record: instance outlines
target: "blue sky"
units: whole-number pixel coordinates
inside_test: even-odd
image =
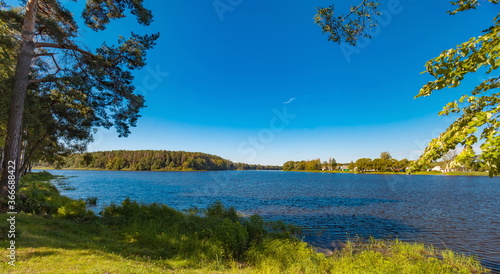
[[[339,162],[347,162],[363,157],[377,158],[382,151],[388,151],[396,158],[416,159],[428,141],[446,128],[452,118],[437,116],[443,105],[465,93],[482,79],[482,75],[474,75],[463,85],[453,90],[440,91],[429,97],[413,99],[422,85],[433,78],[422,73],[425,62],[447,49],[478,35],[491,24],[491,19],[500,11],[498,6],[486,4],[477,10],[451,16],[445,13],[452,8],[448,1],[422,0],[381,0],[381,23],[371,39],[364,41],[356,48],[332,44],[313,21],[316,7],[332,4],[354,4],[360,1],[313,1],[307,0],[285,1],[244,0],[176,1],[145,0],[145,6],[153,10],[154,22],[148,27],[140,27],[130,18],[114,21],[105,32],[97,33],[90,30],[82,30],[81,41],[89,45],[96,45],[120,34],[126,35],[131,31],[146,33],[160,32],[161,36],[155,48],[148,53],[148,68],[134,74],[138,92],[145,95],[147,107],[141,111],[142,117],[128,138],[118,138],[114,131],[99,130],[89,151],[124,149],[155,149],[197,151],[219,155],[232,161],[265,164],[282,164],[286,161],[333,157]],[[213,3],[232,3],[231,11],[217,12]],[[68,5],[82,5],[67,1]]]

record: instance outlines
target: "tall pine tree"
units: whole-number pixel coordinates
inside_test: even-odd
[[[84,145],[92,139],[92,130],[97,127],[116,128],[119,136],[127,136],[139,117],[139,111],[144,105],[144,98],[134,93],[133,78],[131,71],[145,66],[146,51],[153,46],[160,34],[142,35],[131,33],[129,38],[119,37],[117,45],[103,44],[94,50],[88,49],[78,41],[79,28],[73,17],[72,13],[56,0],[27,0],[24,12],[17,12],[12,8],[3,6],[0,16],[12,26],[19,25],[18,35],[19,47],[15,72],[11,81],[11,90],[5,138],[5,145],[0,184],[5,197],[8,184],[8,164],[15,162],[15,175],[17,188],[20,169],[26,167],[26,159],[21,159],[22,152],[27,156],[43,143],[50,144],[54,142],[74,148]],[[117,0],[109,1],[87,0],[82,16],[86,25],[96,31],[104,30],[111,20],[125,17],[127,11],[136,17],[139,24],[148,26],[152,21],[152,12],[143,7],[142,0]],[[44,113],[48,122],[44,127],[47,131],[35,137],[22,123],[26,110],[25,101],[31,97],[39,105],[30,107],[33,113]],[[2,40],[2,48],[8,44]],[[44,112],[36,112],[36,106],[39,110]]]

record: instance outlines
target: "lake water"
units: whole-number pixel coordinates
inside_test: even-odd
[[[268,219],[283,220],[303,227],[304,239],[326,247],[335,247],[339,241],[355,237],[398,238],[403,240],[429,243],[441,248],[445,247],[479,256],[485,266],[500,272],[500,178],[457,176],[425,176],[315,173],[270,171],[163,172],[99,171],[49,170],[53,174],[71,176],[67,181],[76,190],[61,190],[62,194],[74,198],[99,197],[97,211],[113,202],[118,203],[127,197],[143,203],[161,202],[180,210],[197,206],[203,208],[219,199],[227,206],[233,206],[239,211],[246,214],[259,214]]]

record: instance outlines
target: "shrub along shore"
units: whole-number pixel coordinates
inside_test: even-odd
[[[145,205],[126,199],[122,203],[108,206],[97,216],[88,209],[85,201],[71,199],[60,195],[56,187],[48,181],[55,177],[46,172],[25,175],[21,181],[21,188],[18,194],[20,208],[24,213],[16,214],[16,266],[9,266],[7,257],[2,255],[1,273],[162,273],[166,272],[195,273],[389,273],[482,273],[487,272],[475,258],[445,250],[438,250],[420,243],[410,243],[370,239],[366,241],[349,241],[329,256],[316,252],[313,247],[299,239],[297,228],[281,222],[267,222],[257,215],[242,218],[234,208],[227,208],[219,202],[213,204],[206,209],[181,212],[162,204]],[[8,243],[8,223],[4,221],[0,226],[0,239],[5,247]],[[3,220],[9,217],[5,214],[1,214]]]

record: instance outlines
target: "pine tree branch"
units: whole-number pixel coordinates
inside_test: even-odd
[[[34,57],[48,56],[52,56],[55,54],[53,53],[39,53],[34,55],[36,56]]]
[[[57,53],[38,53],[40,54],[35,54],[35,57],[47,56],[51,56],[53,62],[57,69],[56,72],[55,72],[49,75],[53,76],[60,72],[62,70],[59,65],[54,55]]]
[[[62,78],[49,77],[45,77],[47,78],[35,79],[31,79],[27,82],[30,84],[40,83],[55,82],[60,79]]]
[[[95,56],[92,53],[81,49],[78,47],[74,45],[70,45],[51,43],[42,42],[38,42],[34,44],[36,48],[44,48],[48,47],[50,48],[67,49],[79,52],[86,55]]]

